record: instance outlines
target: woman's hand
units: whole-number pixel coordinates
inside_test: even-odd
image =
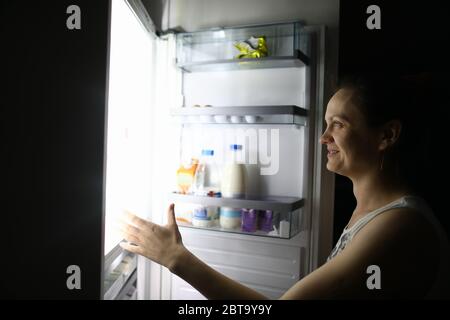
[[[176,222],[174,212],[174,204],[169,206],[168,215],[168,224],[165,226],[160,226],[129,213],[127,214],[129,222],[124,228],[124,235],[128,243],[121,243],[121,247],[127,250],[144,256],[166,267],[172,272],[190,284],[206,297],[210,299],[264,299],[265,297],[259,293],[223,275],[200,260],[186,249],[183,244]]]
[[[162,265],[173,271],[177,264],[179,259],[185,250],[179,230],[175,220],[174,205],[170,204],[168,211],[168,224],[165,226],[158,225],[140,218],[131,213],[127,212],[127,217],[128,223],[123,227],[124,238],[129,242],[120,244],[122,248],[128,251],[139,254],[148,258],[153,261]]]

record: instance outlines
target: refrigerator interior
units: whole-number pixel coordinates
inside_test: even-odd
[[[254,289],[271,298],[277,298],[300,279],[308,273],[312,264],[310,238],[313,230],[311,212],[314,174],[313,161],[315,151],[315,108],[320,92],[316,87],[323,80],[316,74],[316,59],[311,55],[321,50],[314,50],[315,39],[323,36],[323,27],[306,27],[301,41],[305,53],[311,54],[305,65],[295,63],[286,65],[290,58],[284,56],[278,61],[267,61],[266,68],[227,65],[231,58],[219,50],[216,46],[227,48],[226,40],[216,40],[213,31],[212,42],[203,40],[209,36],[195,34],[187,41],[193,52],[184,53],[179,47],[177,59],[191,57],[179,67],[183,69],[182,86],[184,109],[198,109],[198,105],[227,108],[235,106],[244,107],[255,106],[261,110],[266,106],[281,107],[292,104],[308,110],[307,117],[298,123],[280,120],[264,114],[260,118],[267,121],[251,125],[241,118],[240,123],[212,124],[211,119],[199,117],[195,120],[188,116],[182,125],[180,152],[180,162],[186,163],[193,157],[197,158],[202,148],[213,149],[217,154],[216,162],[223,166],[229,144],[236,143],[243,145],[249,182],[246,187],[246,195],[258,197],[285,196],[298,197],[305,200],[301,209],[290,214],[286,221],[297,226],[286,239],[263,237],[238,231],[234,232],[217,232],[215,228],[200,230],[182,226],[181,231],[186,247],[201,259],[220,272]],[[164,297],[175,299],[201,299],[205,298],[187,283],[174,275],[167,274],[168,288]],[[269,174],[261,174],[261,169],[268,164],[260,161],[267,152],[274,163],[279,162]],[[281,37],[288,43],[293,43],[294,34],[285,33]],[[240,33],[242,29],[238,28],[224,31],[233,35]],[[259,29],[271,33],[270,25]],[[196,39],[201,39],[206,45],[195,43]],[[276,139],[270,140],[272,132],[276,132]],[[278,49],[280,44],[284,40],[276,39]],[[192,63],[189,59],[199,59]]]

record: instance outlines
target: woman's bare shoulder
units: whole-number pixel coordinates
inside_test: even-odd
[[[377,216],[371,221],[356,235],[354,240],[361,238],[368,239],[372,236],[378,237],[378,236],[387,238],[386,240],[391,237],[396,240],[407,243],[413,243],[420,242],[423,244],[438,244],[439,240],[433,226],[426,216],[418,210],[413,208],[393,208],[382,213]]]
[[[433,226],[423,213],[411,208],[396,208],[385,212],[376,217],[357,234],[349,246],[358,246],[367,250],[364,255],[366,260],[378,265],[384,273],[385,287],[390,288],[393,292],[399,289],[409,293],[413,297],[419,297],[424,295],[434,282],[439,263],[439,238]]]
[[[420,298],[425,296],[434,282],[438,260],[438,243],[432,227],[419,211],[404,208],[390,210],[376,217],[360,230],[341,253],[301,280],[283,295],[282,299],[372,298]],[[375,265],[380,274],[380,288],[372,290],[368,287],[367,282],[371,274],[367,272]]]

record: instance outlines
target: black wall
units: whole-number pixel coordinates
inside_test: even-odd
[[[7,0],[0,3],[1,48],[3,57],[1,64],[2,83],[1,96],[2,162],[2,214],[0,238],[2,245],[2,256],[0,266],[0,296],[6,298],[100,298],[102,245],[102,216],[105,106],[107,71],[107,48],[109,21],[109,0],[81,0],[23,1]],[[81,8],[81,30],[68,30],[66,26],[66,8],[73,3]],[[78,265],[81,269],[81,290],[68,290],[66,286],[66,270],[69,265]]]
[[[428,132],[430,136],[427,153],[426,169],[416,173],[420,180],[420,186],[426,198],[445,227],[450,231],[450,213],[448,207],[448,189],[446,185],[450,178],[448,160],[443,151],[447,148],[448,124],[450,116],[446,94],[448,90],[448,60],[449,54],[446,43],[450,38],[450,28],[447,15],[447,5],[445,1],[430,0],[423,2],[410,1],[340,0],[340,9],[339,76],[361,72],[383,72],[387,75],[407,75],[424,74],[429,81],[427,100],[418,111],[423,119],[420,129],[424,134]],[[335,218],[334,239],[337,240],[351,215],[356,204],[352,191],[351,182],[346,178],[336,175],[335,204]],[[381,10],[381,30],[369,30],[366,26],[367,6],[377,4]]]

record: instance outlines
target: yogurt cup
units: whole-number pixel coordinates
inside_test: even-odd
[[[249,123],[256,123],[257,121],[257,116],[251,115],[246,115],[245,118],[246,122]]]
[[[243,117],[234,115],[230,117],[231,122],[234,123],[240,123],[242,122],[242,118]]]
[[[201,115],[200,118],[200,122],[205,123],[209,123],[214,122],[214,120],[213,116],[209,115]]]
[[[216,115],[215,114],[214,119],[216,122],[217,123],[228,123],[229,121],[228,116],[226,115]]]
[[[221,207],[220,210],[220,219],[219,217],[220,226],[225,229],[237,229],[241,227],[241,208]]]

